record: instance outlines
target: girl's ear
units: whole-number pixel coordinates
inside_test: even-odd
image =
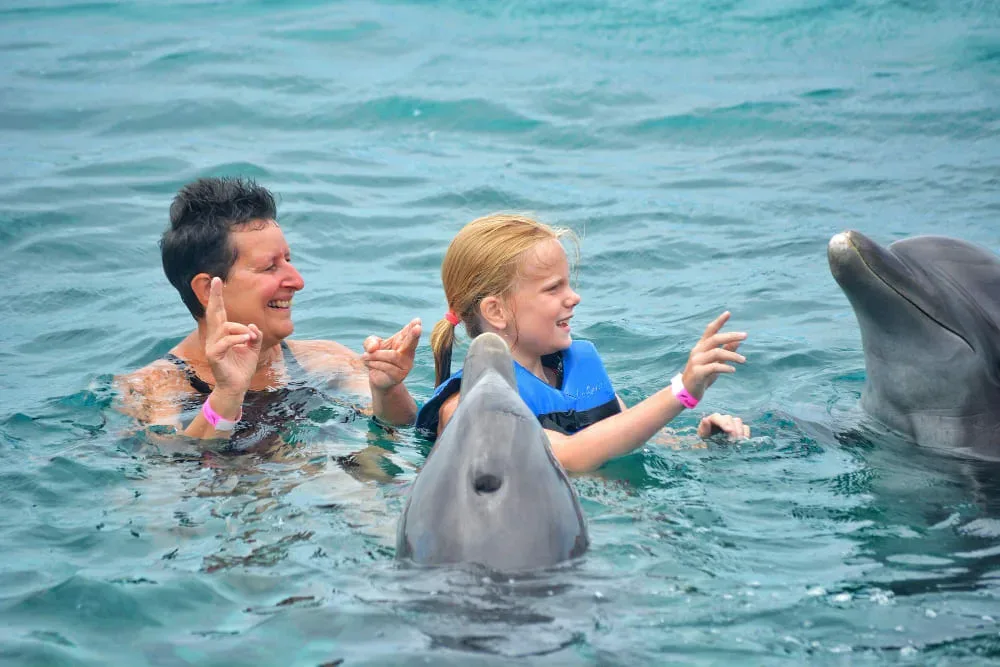
[[[508,316],[501,299],[495,296],[489,296],[481,300],[479,305],[480,315],[493,329],[500,331],[505,330],[509,324],[508,320]]]

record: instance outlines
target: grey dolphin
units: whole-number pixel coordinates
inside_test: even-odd
[[[465,360],[458,406],[413,484],[397,532],[397,557],[423,564],[471,563],[506,572],[545,567],[583,554],[589,544],[586,522],[575,492],[563,468],[555,458],[540,423],[518,394],[511,353],[501,337],[487,332],[472,341]]]
[[[958,449],[983,458],[1000,459],[1000,258],[986,249],[955,239],[937,236],[921,236],[899,240],[884,248],[855,230],[835,235],[829,243],[828,256],[831,272],[852,305],[861,330],[866,369],[866,381],[861,407],[877,420],[921,444],[939,448]]]

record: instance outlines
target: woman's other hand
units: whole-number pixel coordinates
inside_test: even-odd
[[[415,353],[422,331],[421,319],[416,318],[391,337],[384,339],[370,335],[363,343],[364,353],[361,358],[368,371],[369,381],[372,391],[386,392],[403,382],[413,367]]]

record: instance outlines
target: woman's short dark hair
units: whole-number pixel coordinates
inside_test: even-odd
[[[198,319],[204,316],[204,309],[191,288],[191,280],[200,273],[218,276],[225,280],[237,258],[237,250],[230,241],[230,232],[235,228],[276,219],[276,202],[271,192],[250,179],[224,177],[220,178],[203,178],[184,186],[175,197],[170,207],[170,226],[161,237],[160,244],[163,268],[168,279],[180,294],[183,301],[193,316]]]

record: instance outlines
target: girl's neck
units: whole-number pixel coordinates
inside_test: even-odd
[[[519,354],[519,350],[515,349],[511,351],[514,360],[528,371],[547,384],[558,388],[557,385],[558,380],[555,372],[545,367],[540,356]]]

